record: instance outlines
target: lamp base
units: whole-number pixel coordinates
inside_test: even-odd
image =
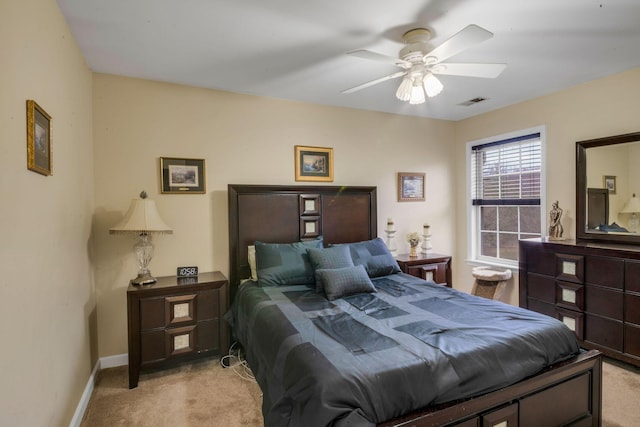
[[[157,281],[151,274],[147,273],[139,273],[137,277],[131,280],[132,285],[144,285],[154,283]]]

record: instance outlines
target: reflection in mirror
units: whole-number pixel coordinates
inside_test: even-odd
[[[640,214],[640,201],[634,194],[640,194],[640,133],[636,133],[585,141],[577,142],[576,190],[577,238],[634,243],[640,243],[640,234],[638,234],[638,214]]]
[[[623,212],[625,206],[635,192],[640,193],[640,142],[589,148],[587,152],[587,187],[588,191],[587,210],[589,214],[587,219],[588,229],[611,232],[629,232],[630,213]],[[607,217],[595,221],[592,215],[604,215],[607,207]],[[591,190],[600,190],[601,197],[592,197]],[[592,207],[590,202],[597,203],[597,208]]]

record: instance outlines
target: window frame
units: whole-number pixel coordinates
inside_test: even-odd
[[[498,266],[513,269],[518,269],[518,260],[512,260],[481,255],[481,216],[480,212],[483,205],[473,205],[472,200],[472,147],[488,144],[538,133],[540,134],[540,154],[541,158],[540,177],[540,235],[545,236],[546,218],[546,126],[540,126],[534,127],[466,142],[466,191],[467,247],[467,264]]]

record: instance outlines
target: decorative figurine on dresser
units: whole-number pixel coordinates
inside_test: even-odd
[[[561,221],[563,210],[559,206],[559,202],[555,201],[552,206],[549,216],[549,240],[563,240],[563,227]]]

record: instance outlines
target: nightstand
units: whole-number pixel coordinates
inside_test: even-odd
[[[222,317],[228,309],[229,303],[228,280],[222,273],[218,272],[201,273],[197,278],[179,278],[175,276],[159,277],[156,282],[150,285],[129,285],[127,292],[129,372],[129,388],[137,388],[140,371],[172,365],[173,363],[207,355],[225,355],[229,350],[229,329]]]
[[[451,256],[435,253],[419,254],[415,257],[410,257],[409,254],[398,254],[395,257],[400,267],[403,272],[427,280],[433,280],[435,283],[444,285],[448,287],[452,287],[451,270]]]

